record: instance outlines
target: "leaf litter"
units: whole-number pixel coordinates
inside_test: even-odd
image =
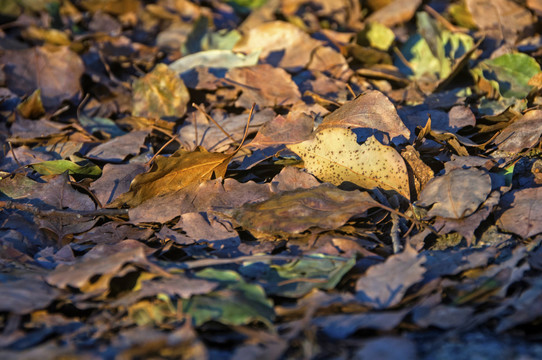
[[[214,2],[48,1],[7,3],[0,8],[0,288],[0,358],[18,358],[270,358],[541,358],[540,333],[541,266],[540,163],[541,46],[536,30],[541,12],[537,1],[515,2],[509,0],[452,2],[390,1],[341,2],[324,0],[294,2],[267,0]]]

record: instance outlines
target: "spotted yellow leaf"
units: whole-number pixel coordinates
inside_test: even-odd
[[[356,136],[350,129],[342,128],[329,128],[318,131],[314,138],[306,141],[288,146],[288,148],[296,153],[304,160],[305,168],[311,173],[323,181],[338,185],[344,182],[350,182],[362,187],[370,189],[377,187],[387,190],[394,190],[409,199],[409,180],[406,165],[400,154],[392,147],[381,144],[373,135],[366,142],[361,145],[357,143]]]

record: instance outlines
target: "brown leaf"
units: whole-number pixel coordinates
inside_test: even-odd
[[[344,182],[350,182],[362,187],[370,189],[380,187],[386,190],[394,190],[406,198],[410,198],[408,173],[403,158],[392,147],[383,145],[373,137],[369,138],[364,144],[359,145],[356,140],[356,135],[349,129],[337,127],[332,127],[317,132],[315,138],[298,144],[288,145],[289,149],[297,153],[304,161],[306,169],[320,179],[338,185]]]
[[[385,309],[399,304],[409,287],[421,281],[426,270],[422,265],[425,263],[426,259],[424,255],[420,255],[408,245],[403,252],[389,257],[384,263],[378,264],[370,267],[364,275],[356,282],[356,297],[366,305],[378,309]]]
[[[313,130],[314,119],[304,113],[296,114],[290,111],[287,116],[278,115],[273,119],[264,124],[259,130],[255,137],[248,145],[253,148],[265,148],[271,146],[286,144],[294,144],[308,139]]]
[[[260,48],[263,50],[260,56],[266,63],[284,68],[290,70],[299,70],[308,64],[313,50],[317,47],[321,45],[321,42],[312,38],[305,32],[293,24],[281,21],[273,21],[264,23],[256,27],[252,27],[244,37],[235,46],[233,50],[248,53]]]
[[[245,183],[241,183],[233,179],[216,179],[199,183],[193,183],[182,189],[176,192],[166,194],[163,196],[152,198],[137,206],[129,210],[129,216],[132,223],[149,222],[166,222],[184,213],[209,211],[213,208],[237,208],[248,202],[263,201],[272,195],[269,184],[258,184],[252,181]]]
[[[475,230],[479,227],[480,223],[486,219],[500,200],[500,193],[497,191],[493,191],[487,199],[474,214],[460,219],[453,219],[437,217],[433,227],[438,230],[440,234],[446,234],[455,231],[462,235],[466,240],[468,245],[470,246],[475,238]]]
[[[127,164],[105,164],[101,177],[90,185],[90,188],[96,196],[102,205],[108,204],[115,200],[120,195],[130,190],[130,184],[135,177],[135,176],[146,171],[147,167],[143,164],[137,163],[131,163]]]
[[[513,191],[504,195],[500,205],[506,209],[504,211],[497,221],[498,226],[505,231],[514,233],[524,238],[528,238],[542,232],[542,188],[531,188]]]
[[[134,156],[139,154],[147,136],[148,136],[150,131],[148,130],[133,131],[124,135],[116,137],[95,147],[86,154],[86,157],[102,161],[117,163],[123,162],[130,155]]]
[[[142,245],[141,247],[114,253],[114,254],[97,258],[85,258],[73,265],[60,265],[52,272],[46,276],[46,281],[51,285],[61,289],[66,289],[70,287],[76,289],[85,290],[85,286],[89,286],[89,283],[92,277],[101,276],[100,282],[92,282],[92,291],[105,291],[109,286],[109,280],[115,276],[126,264],[131,264],[139,266],[145,269],[155,268],[156,266],[151,264],[146,258]]]
[[[259,65],[233,68],[229,70],[226,75],[226,79],[230,80],[243,92],[235,104],[236,106],[250,109],[254,103],[261,107],[284,106],[293,104],[300,100],[301,96],[298,88],[289,75],[284,69],[274,67],[268,64],[263,64]]]
[[[493,37],[504,40],[513,44],[518,35],[526,33],[528,30],[532,30],[535,23],[535,19],[529,11],[524,7],[510,0],[466,0],[466,6],[478,28],[485,31],[486,36]]]
[[[402,141],[410,139],[410,132],[399,117],[395,108],[389,99],[379,91],[373,90],[364,93],[355,99],[348,102],[330,114],[326,116],[324,120],[318,129],[324,129],[332,127],[359,128],[375,129],[383,132],[387,134],[391,140],[397,140]]]
[[[480,204],[486,200],[491,190],[491,179],[487,172],[473,168],[467,169],[455,169],[444,175],[433,178],[422,191],[418,202],[420,206],[433,206],[427,216],[438,216],[447,218],[458,219],[468,216],[476,211]]]
[[[26,278],[18,280],[5,282],[0,283],[0,292],[2,295],[2,301],[0,301],[0,311],[23,315],[39,309],[44,309],[59,295],[59,291],[49,286],[42,280],[31,278]]]
[[[175,71],[169,69],[167,65],[163,64],[158,64],[152,71],[133,83],[133,92],[132,115],[153,118],[181,118],[185,113],[187,108],[187,104],[190,99],[190,95],[183,81]]]
[[[64,100],[73,99],[80,91],[79,80],[84,71],[84,64],[78,55],[65,46],[55,46],[48,45],[44,46],[20,50],[6,50],[0,53],[0,63],[5,65],[7,87],[20,96],[31,93],[37,89],[41,89],[42,99],[44,107],[49,110],[56,110]]]
[[[388,5],[381,8],[376,11],[367,18],[366,22],[377,22],[389,27],[403,23],[404,23],[411,19],[422,2],[421,0],[410,0],[406,1],[402,0],[392,0]]]
[[[234,154],[225,154],[212,152],[208,152],[203,148],[198,147],[194,152],[179,150],[170,157],[158,156],[149,172],[137,175],[130,186],[130,191],[120,196],[109,206],[113,207],[125,204],[131,207],[134,207],[152,198],[178,191],[194,183],[198,183],[215,178],[224,177],[228,164]]]
[[[499,150],[514,153],[520,152],[524,149],[533,147],[538,143],[542,134],[542,121],[539,120],[542,118],[542,110],[532,110],[527,112],[522,116],[518,117],[513,123],[508,126],[495,138],[494,143],[498,146]]]
[[[231,212],[233,219],[243,227],[256,233],[280,235],[285,234],[298,234],[311,228],[326,229],[334,229],[342,225],[352,217],[362,215],[370,208],[379,205],[366,192],[352,191],[343,191],[328,184],[324,184],[310,189],[299,189],[278,194],[263,202],[246,204],[239,209]]]

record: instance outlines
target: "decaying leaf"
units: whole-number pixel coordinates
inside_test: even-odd
[[[495,138],[494,143],[498,146],[500,150],[513,153],[517,153],[526,148],[530,148],[534,146],[539,142],[542,131],[542,110],[532,110],[527,112],[522,116],[518,117],[512,124],[508,126]]]
[[[402,299],[409,287],[422,280],[426,269],[422,266],[426,260],[425,255],[419,255],[412,247],[407,247],[402,253],[390,256],[384,263],[372,266],[356,283],[356,297],[365,304],[374,308],[381,309],[385,309],[398,304]]]
[[[428,216],[439,216],[447,218],[458,219],[468,216],[473,213],[488,196],[491,190],[491,179],[487,172],[473,168],[467,169],[455,169],[444,175],[433,178],[425,187],[420,195],[419,206],[429,206],[433,205],[431,209],[428,213]]]
[[[227,154],[211,152],[206,151],[204,148],[199,147],[194,151],[190,152],[181,149],[169,157],[158,156],[149,172],[137,175],[132,182],[130,187],[130,191],[120,196],[109,207],[119,206],[124,204],[128,206],[133,207],[138,205],[149,199],[177,191],[186,187],[191,184],[197,183],[214,178],[223,177],[226,171],[229,162],[233,154]]]
[[[66,46],[54,46],[46,45],[46,46],[17,50],[5,50],[0,53],[0,62],[6,66],[6,83],[11,90],[20,95],[29,95],[36,89],[41,89],[41,97],[44,108],[52,110],[56,110],[64,100],[72,99],[80,93],[80,87],[79,80],[84,70],[84,65],[80,57]]]
[[[502,197],[501,204],[506,208],[498,220],[499,227],[506,231],[514,233],[524,238],[530,237],[542,232],[542,188],[528,188],[507,193]]]
[[[135,81],[133,85],[133,94],[132,115],[154,118],[168,117],[179,118],[183,116],[186,111],[187,106],[190,96],[183,80],[179,77],[175,71],[171,70],[164,64],[158,64],[153,71],[141,78]]]
[[[314,139],[308,140],[298,144],[288,145],[289,149],[297,153],[304,161],[306,169],[320,179],[337,185],[347,181],[368,189],[379,187],[385,190],[393,190],[410,199],[408,174],[404,160],[392,147],[383,145],[373,137],[369,138],[364,144],[359,145],[356,140],[356,136],[351,130],[343,128],[329,128],[317,132]]]
[[[246,204],[231,213],[236,222],[245,228],[258,233],[279,235],[284,234],[298,234],[311,228],[322,229],[333,229],[342,225],[352,217],[363,215],[369,208],[378,206],[377,202],[370,197],[368,193],[355,191],[351,192],[341,190],[331,186],[324,184],[315,188],[295,190],[276,195],[263,202]]]

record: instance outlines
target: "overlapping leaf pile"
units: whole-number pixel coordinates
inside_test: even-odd
[[[512,0],[435,2],[408,1],[266,0],[190,1],[88,0],[0,1],[0,358],[165,358],[206,359],[357,358],[361,359],[542,358],[540,322],[542,318],[542,162],[539,149],[542,132],[542,46],[538,33],[542,4],[534,0],[522,5]]]

